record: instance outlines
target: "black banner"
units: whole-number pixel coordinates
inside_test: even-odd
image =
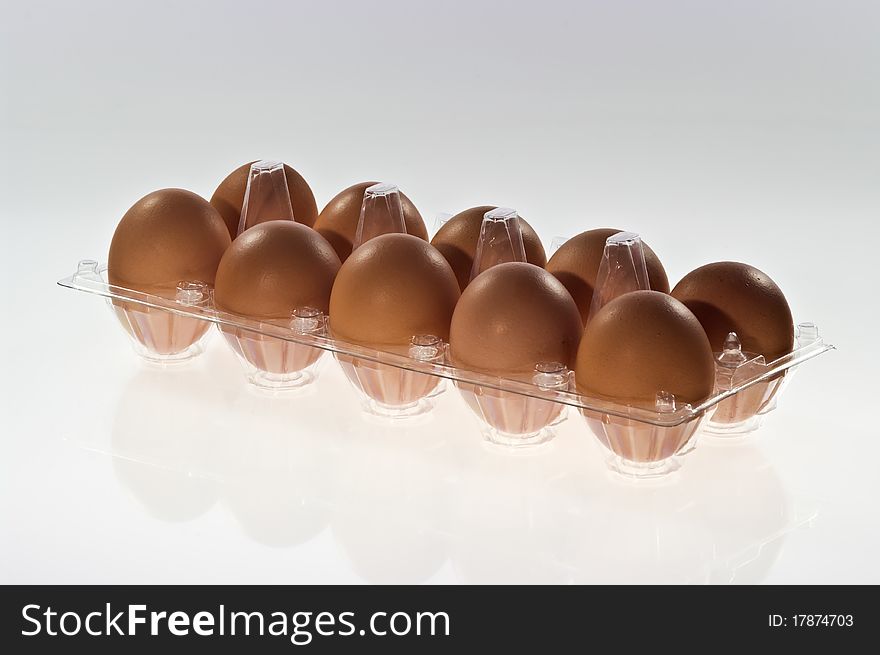
[[[118,587],[5,587],[0,604],[0,645],[6,653],[51,653],[86,648],[88,653],[157,652],[206,652],[217,649],[238,652],[384,652],[429,653],[490,646],[492,652],[550,652],[611,647],[626,652],[647,648],[708,651],[716,648],[827,647],[836,648],[859,645],[872,630],[878,605],[874,587],[453,587]]]

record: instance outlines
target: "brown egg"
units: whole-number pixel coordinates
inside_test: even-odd
[[[351,252],[357,229],[365,190],[377,182],[363,182],[346,188],[329,201],[320,214],[315,224],[315,229],[330,242],[343,262],[347,259]],[[428,236],[426,227],[419,211],[408,197],[401,192],[400,196],[407,233],[427,241]]]
[[[126,212],[116,229],[110,247],[108,266],[108,277],[111,284],[147,292],[173,296],[180,281],[197,281],[213,285],[218,264],[230,241],[223,219],[207,201],[192,192],[180,189],[162,189],[149,194],[142,198]]]
[[[491,267],[473,280],[464,291],[453,316],[450,335],[451,356],[455,365],[500,375],[533,373],[537,363],[558,361],[571,369],[582,331],[582,327],[576,305],[568,292],[558,280],[537,265],[521,262],[508,262]]]
[[[729,332],[737,332],[743,351],[764,355],[768,363],[790,352],[794,342],[794,326],[790,308],[780,288],[763,272],[751,266],[735,262],[719,262],[700,267],[686,275],[673,289],[672,295],[687,306],[697,317],[709,338],[713,351],[720,352]]]
[[[635,291],[619,296],[604,306],[592,319],[586,328],[578,350],[575,372],[577,388],[582,393],[642,407],[654,407],[657,392],[663,391],[674,395],[677,403],[699,404],[714,392],[715,364],[711,347],[698,320],[683,304],[666,294],[655,291]]]
[[[412,337],[418,335],[433,335],[447,341],[452,313],[460,294],[454,274],[443,256],[425,240],[409,234],[385,234],[365,242],[342,264],[333,287],[330,302],[330,328],[335,337],[380,349],[384,346],[408,345]]]
[[[210,202],[222,216],[232,239],[237,235],[249,175],[250,167],[254,162],[249,162],[236,169],[221,182],[212,196]],[[302,176],[291,167],[285,164],[284,170],[295,221],[308,226],[314,226],[318,214],[316,202],[311,188]]]
[[[431,242],[444,256],[453,268],[462,291],[468,286],[484,215],[497,207],[493,206],[478,206],[463,211],[450,218],[435,234]],[[527,261],[543,268],[548,261],[540,238],[532,227],[520,217],[524,247]]]
[[[552,256],[546,266],[547,270],[559,279],[569,291],[577,304],[584,324],[587,322],[599,267],[601,263],[607,238],[622,231],[602,228],[583,232],[567,240]],[[654,251],[643,242],[643,246],[649,283],[652,290],[669,293],[670,288],[668,278],[664,268]]]
[[[113,285],[168,298],[177,298],[177,285],[181,282],[213,285],[217,268],[223,253],[230,244],[229,234],[221,216],[206,200],[191,192],[180,189],[163,189],[149,194],[141,199],[126,212],[116,229],[111,243],[108,264],[108,280]],[[211,325],[206,321],[119,299],[113,299],[113,309],[122,325],[136,343],[141,354],[152,360],[186,359],[198,353],[189,349],[207,333]],[[199,300],[207,299],[207,289],[199,289]]]
[[[328,242],[310,227],[288,220],[277,220],[256,225],[238,236],[223,256],[217,272],[214,298],[216,306],[222,310],[257,318],[289,318],[295,309],[309,307],[328,313],[330,295],[334,280],[341,264],[337,255]]]

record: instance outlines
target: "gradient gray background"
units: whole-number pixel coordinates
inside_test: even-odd
[[[796,530],[755,579],[776,582],[880,582],[873,559],[880,543],[875,507],[880,428],[873,417],[877,385],[873,371],[880,163],[880,4],[873,2],[748,1],[720,2],[168,2],[3,2],[0,18],[0,186],[4,277],[2,415],[2,580],[7,581],[439,581],[473,580],[453,554],[480,552],[494,537],[470,538],[456,502],[442,511],[454,527],[427,531],[454,535],[423,573],[404,574],[391,563],[365,575],[351,552],[372,552],[374,541],[327,530],[295,547],[272,549],[241,538],[218,506],[182,525],[155,519],[122,492],[108,459],[74,446],[83,440],[108,438],[119,418],[120,390],[139,374],[137,364],[101,303],[53,287],[82,258],[105,259],[113,227],[130,204],[152,189],[179,185],[208,197],[224,174],[251,158],[285,159],[311,183],[320,206],[345,185],[371,178],[396,182],[420,207],[433,233],[433,215],[487,202],[517,207],[546,241],[594,227],[613,226],[639,231],[661,257],[673,282],[699,264],[722,259],[746,260],[769,273],[786,292],[798,320],[814,320],[841,350],[805,367],[751,450],[804,512],[818,512],[810,530]],[[489,580],[590,581],[592,570],[554,552],[567,574],[551,575],[527,557],[500,564]],[[635,553],[609,580],[701,578],[696,568],[664,577],[666,561]],[[524,519],[534,508],[498,517],[502,540],[537,539],[544,547],[575,537],[590,541],[590,529],[542,541]],[[430,427],[440,441],[468,416],[456,405]],[[571,419],[567,435],[575,458],[587,433]],[[421,509],[398,510],[402,532],[418,523]],[[462,469],[454,447],[440,475],[456,477]],[[473,486],[453,486],[449,496],[465,504]],[[209,355],[236,374],[218,341]],[[234,382],[214,407],[221,413],[239,389]],[[479,482],[482,468],[506,465],[480,459],[470,469]],[[364,431],[355,410],[341,431]],[[564,521],[587,522],[577,501]],[[701,524],[711,543],[722,527]],[[221,549],[212,559],[194,555],[207,548]],[[402,459],[398,446],[386,444],[388,457]],[[475,423],[458,430],[476,437]],[[547,494],[537,502],[558,506]]]

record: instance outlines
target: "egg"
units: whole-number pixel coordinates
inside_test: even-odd
[[[551,257],[546,266],[547,270],[563,283],[577,303],[583,323],[587,323],[598,272],[602,259],[607,238],[622,231],[602,228],[583,232],[567,240]],[[649,283],[652,290],[668,293],[670,289],[667,275],[661,262],[652,249],[642,242]]]
[[[108,259],[108,280],[112,285],[167,298],[177,298],[179,282],[196,284],[199,299],[207,300],[208,287],[214,284],[216,271],[223,253],[230,244],[229,234],[221,216],[206,200],[191,192],[180,189],[164,189],[153,192],[142,198],[127,211],[114,232]],[[204,336],[211,324],[206,321],[171,313],[161,309],[115,299],[112,304],[120,322],[136,343],[140,353],[151,359],[183,359],[195,353],[189,349]]]
[[[332,198],[322,210],[315,224],[315,229],[330,242],[343,262],[351,254],[356,235],[365,190],[377,182],[363,182],[348,187]],[[410,199],[401,192],[400,197],[407,233],[426,241],[428,240],[428,233],[421,215]]]
[[[414,335],[429,334],[447,340],[453,311],[460,294],[454,274],[443,256],[425,240],[409,234],[386,234],[369,240],[352,253],[341,266],[332,290],[330,301],[330,328],[335,337],[378,348],[387,345],[407,345]]]
[[[328,242],[310,227],[290,220],[276,220],[255,225],[238,236],[222,258],[217,272],[214,300],[217,309],[263,321],[277,321],[303,333],[323,335],[332,286],[340,265],[339,258]],[[221,324],[220,328],[232,350],[243,360],[258,370],[249,374],[249,380],[257,386],[276,389],[300,386],[312,380],[302,372],[318,360],[324,351],[311,346]],[[272,375],[263,375],[258,371],[264,371]]]
[[[409,356],[424,362],[441,363],[446,355],[442,342],[448,339],[451,317],[460,294],[454,274],[443,256],[425,240],[409,234],[393,233],[372,238],[355,250],[341,266],[332,290],[330,301],[330,330],[333,337],[359,345]],[[369,411],[386,416],[397,416],[422,413],[431,407],[425,400],[439,386],[440,378],[337,352],[337,358],[346,376],[368,399]]]
[[[662,392],[673,395],[677,404],[699,404],[713,393],[715,378],[715,363],[710,343],[697,318],[686,306],[671,296],[660,292],[646,290],[627,293],[610,301],[594,316],[586,327],[577,354],[575,372],[577,389],[580,393],[639,407],[654,408],[657,393]]]
[[[250,169],[253,162],[249,162],[232,171],[219,185],[209,201],[222,216],[231,238],[235,238],[238,231]],[[311,188],[302,176],[285,163],[284,170],[295,221],[313,227],[318,217],[317,205]]]
[[[514,378],[521,382],[538,384],[540,388],[569,391],[571,368],[582,328],[576,305],[562,284],[542,268],[526,262],[508,262],[495,265],[480,273],[465,289],[453,316],[450,334],[450,359],[455,366],[493,377]],[[456,385],[467,405],[485,424],[484,435],[489,441],[510,446],[526,446],[543,442],[552,436],[549,426],[563,417],[566,405],[488,386],[457,381]]]
[[[582,327],[577,307],[567,290],[556,278],[538,266],[522,262],[508,262],[491,267],[473,280],[464,291],[453,315],[450,332],[450,354],[455,365],[500,375],[533,374],[537,363],[557,362],[571,369],[582,331]]]
[[[702,324],[714,351],[721,352],[728,334],[733,331],[737,334],[743,351],[763,355],[768,363],[790,352],[794,343],[794,328],[791,310],[781,290],[769,276],[750,265],[734,262],[719,262],[702,266],[687,274],[673,289],[672,295],[687,306]]]
[[[181,189],[163,189],[148,194],[135,203],[125,214],[115,230],[110,247],[108,265],[108,278],[111,284],[150,293],[173,296],[180,281],[197,281],[213,285],[217,268],[221,258],[231,241],[221,216],[207,201],[194,193]]]
[[[328,314],[331,289],[341,263],[333,248],[323,237],[310,227],[289,220],[277,220],[259,224],[247,230],[237,237],[221,259],[217,272],[214,299],[218,309],[255,318],[289,319],[296,308],[312,307]]]
[[[467,287],[469,283],[484,215],[497,207],[493,206],[478,206],[463,211],[450,218],[435,234],[431,242],[443,255],[451,265],[462,291]],[[527,262],[543,267],[547,264],[546,255],[540,238],[532,227],[521,217],[519,219]]]

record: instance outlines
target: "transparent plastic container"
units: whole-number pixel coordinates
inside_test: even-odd
[[[717,404],[710,413],[704,432],[708,435],[721,438],[744,437],[760,428],[764,416],[776,408],[778,395],[790,381],[794,370],[788,370],[751,385]],[[716,353],[716,378],[715,393],[720,394],[739,387],[745,382],[775,368],[792,355],[787,355],[774,362],[766,363],[764,356],[742,351],[740,342],[735,332],[731,332],[726,339],[723,352]],[[798,324],[796,331],[795,352],[808,347],[822,347],[823,341],[815,324],[806,322]]]
[[[202,353],[210,326],[203,321],[181,313],[172,312],[144,303],[127,302],[119,298],[110,297],[108,304],[129,337],[136,353],[149,362],[160,365],[167,365],[186,362]],[[173,294],[139,294],[145,297],[149,296],[166,298],[183,307],[209,306],[212,302],[212,290],[207,284],[199,281],[181,281]],[[102,284],[107,284],[106,266],[101,268],[96,260],[83,260],[78,265],[76,277]]]
[[[256,387],[269,391],[283,391],[296,389],[311,383],[316,378],[318,363],[325,352],[319,348],[287,341],[251,330],[220,325],[219,329],[243,366],[248,380]],[[288,322],[277,321],[272,323],[301,335],[327,336],[327,317],[318,309],[307,307],[295,309]]]
[[[447,345],[435,335],[413,335],[410,343],[378,351],[328,336],[326,316],[309,308],[298,308],[288,321],[261,321],[217,310],[210,286],[198,281],[181,281],[174,294],[150,294],[109,284],[105,267],[91,260],[81,262],[73,275],[59,281],[61,286],[106,298],[131,338],[137,353],[153,363],[181,363],[200,353],[212,324],[216,324],[244,366],[250,383],[268,390],[299,388],[312,380],[325,350],[333,353],[349,380],[360,393],[369,412],[385,418],[407,418],[430,410],[446,379],[452,380],[467,405],[483,424],[483,434],[490,442],[511,446],[531,446],[551,439],[554,426],[566,418],[569,406],[577,410],[606,453],[611,470],[636,478],[661,476],[677,469],[683,456],[692,449],[702,426],[710,436],[737,436],[756,429],[763,415],[772,409],[796,367],[834,347],[820,339],[816,325],[801,322],[794,351],[770,363],[740,351],[733,335],[718,359],[716,386],[712,395],[697,406],[682,403],[660,389],[652,406],[637,407],[577,393],[572,372],[557,362],[536,362],[533,373],[519,378],[506,378],[454,366],[449,362]],[[598,303],[608,302],[615,295],[648,286],[639,236],[626,232],[610,237],[598,276],[601,286]],[[488,213],[478,258],[497,263],[522,254],[518,219],[515,211],[500,209]],[[363,216],[394,216],[396,188],[379,184],[380,189],[365,195]],[[489,268],[478,261],[474,270]]]
[[[241,234],[245,230],[257,224],[274,220],[295,220],[283,163],[278,161],[262,160],[251,164],[237,234]]]
[[[353,250],[370,239],[388,233],[406,233],[406,225],[398,186],[390,183],[378,183],[365,189],[359,219],[353,244]]]
[[[442,391],[443,379],[411,370],[389,366],[380,362],[337,352],[336,358],[347,378],[363,396],[365,410],[374,415],[390,418],[406,418],[421,415],[431,410],[433,406],[432,398]],[[399,356],[430,364],[445,364],[448,345],[434,335],[415,335],[407,348],[396,350]]]
[[[621,295],[633,291],[650,289],[643,247],[639,235],[631,232],[621,232],[611,236],[607,239],[597,275],[595,289],[591,303],[588,321],[607,303]]]
[[[471,281],[482,272],[495,265],[507,262],[527,262],[519,216],[515,209],[499,207],[485,213],[482,222],[470,278]]]
[[[665,425],[611,413],[582,408],[581,412],[591,431],[606,450],[606,461],[611,469],[625,476],[646,478],[662,476],[679,469],[679,456],[687,453],[706,417],[696,413],[693,418],[687,421]],[[653,410],[644,409],[658,422],[666,415],[674,415],[678,412],[694,413],[690,405],[677,406],[674,395],[658,391]]]
[[[468,407],[480,418],[483,424],[483,435],[490,442],[506,446],[532,446],[546,442],[554,436],[552,427],[565,419],[567,415],[567,408],[564,404],[523,395],[517,391],[472,384],[457,382],[456,386]],[[573,387],[573,374],[563,364],[556,362],[538,363],[531,378],[518,381],[524,385],[533,384],[537,389],[551,391],[571,391]]]

